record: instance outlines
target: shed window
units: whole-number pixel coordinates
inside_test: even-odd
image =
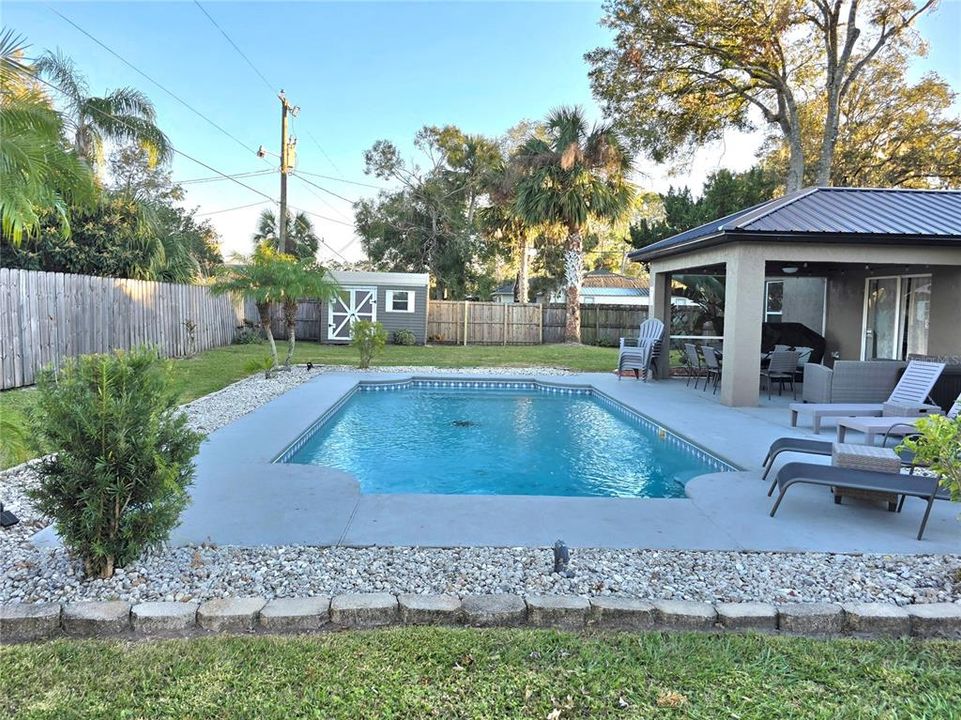
[[[396,312],[413,313],[415,310],[415,297],[413,291],[408,291],[388,290],[386,293],[386,303],[388,312]]]

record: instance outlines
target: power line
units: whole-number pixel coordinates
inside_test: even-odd
[[[279,202],[268,195],[246,184],[227,174],[220,171],[206,163],[182,151],[177,149],[171,145],[171,151],[199,165],[216,174],[241,186],[274,203]],[[137,129],[119,118],[103,111],[95,107],[91,107],[91,109],[104,117],[121,124],[132,130],[137,130]],[[39,77],[35,77],[36,80],[49,87],[61,93],[65,93],[62,88]]]
[[[304,188],[309,192],[328,208],[346,220],[348,219],[346,215],[329,202],[325,198],[310,187],[308,186]],[[301,180],[304,178],[297,178]]]
[[[350,180],[343,178],[315,173],[299,170],[298,173],[302,175],[307,175],[324,179],[365,187],[381,190],[385,187],[367,183]]]
[[[254,149],[188,103],[176,94],[154,79],[118,53],[73,21],[54,8],[48,5],[48,9],[94,42],[143,77],[195,114],[249,152],[256,153]]]
[[[179,184],[193,184],[210,182],[215,181],[222,181],[224,178],[218,175],[175,181]],[[230,178],[253,177],[276,173],[275,169],[266,169],[268,170],[255,171],[232,174],[229,175]]]
[[[356,202],[338,194],[321,186],[306,178],[300,176],[297,171],[290,173],[299,179],[303,182],[346,202],[352,205]]]
[[[337,166],[321,145],[316,139],[312,133],[309,128],[305,128],[308,135],[324,156],[337,173],[343,175],[343,173]]]
[[[231,38],[228,34],[214,19],[198,1],[194,0],[194,3],[220,32],[228,42],[247,63],[251,68],[260,78],[268,88],[272,94],[276,93],[275,88],[254,64],[250,59]]]
[[[198,216],[206,216],[230,212],[266,204],[268,201],[264,200],[244,205],[212,211],[202,212],[197,213]]]
[[[353,228],[355,226],[351,223],[342,221],[310,211],[301,209],[297,212],[303,212],[307,214],[327,221],[346,226]]]

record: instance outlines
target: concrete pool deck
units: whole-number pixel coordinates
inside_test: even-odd
[[[774,519],[768,516],[772,501],[766,494],[768,484],[760,480],[759,467],[770,441],[785,435],[813,437],[807,428],[789,428],[788,395],[754,408],[726,408],[708,393],[686,387],[682,380],[639,382],[606,374],[559,376],[490,377],[498,381],[537,381],[557,385],[591,386],[744,470],[701,476],[687,483],[688,499],[455,495],[363,494],[350,474],[319,466],[271,463],[319,417],[333,407],[360,382],[387,382],[419,377],[441,380],[486,377],[482,374],[446,375],[343,372],[323,374],[211,434],[200,449],[191,503],[171,539],[178,544],[282,545],[287,544],[371,546],[547,546],[560,537],[573,547],[924,554],[961,552],[961,525],[958,504],[936,502],[923,541],[914,539],[925,503],[909,498],[901,514],[886,512],[882,505],[848,501],[836,506],[828,489],[812,487],[793,487]],[[821,438],[833,438],[831,421]],[[781,462],[803,458],[785,455]]]

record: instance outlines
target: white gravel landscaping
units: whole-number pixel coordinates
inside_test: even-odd
[[[93,599],[152,600],[205,600],[218,597],[262,595],[266,598],[361,592],[425,593],[611,594],[637,597],[719,601],[805,602],[820,601],[872,601],[900,603],[961,602],[961,555],[933,556],[836,555],[821,553],[758,553],[572,549],[571,579],[551,574],[552,554],[550,548],[326,548],[295,546],[254,548],[205,546],[170,548],[131,565],[109,580],[85,581],[65,550],[36,548],[29,537],[49,523],[33,510],[22,492],[36,479],[29,463],[0,474],[0,500],[21,518],[20,525],[0,531],[0,602],[68,601]],[[194,427],[210,433],[321,372],[348,369],[327,367],[309,372],[299,367],[272,380],[250,377],[185,406]],[[370,372],[424,372],[506,374],[571,374],[564,371],[542,368],[510,368],[444,369],[424,367],[378,368]]]

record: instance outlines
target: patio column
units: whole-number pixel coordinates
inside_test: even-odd
[[[754,406],[758,405],[761,340],[761,328],[763,320],[765,268],[763,253],[741,242],[733,247],[726,260],[724,323],[723,368],[720,392],[721,403],[731,406]]]
[[[671,377],[670,358],[671,299],[671,272],[656,272],[653,264],[650,273],[650,296],[649,317],[661,320],[665,326],[665,334],[656,374],[659,379]]]

